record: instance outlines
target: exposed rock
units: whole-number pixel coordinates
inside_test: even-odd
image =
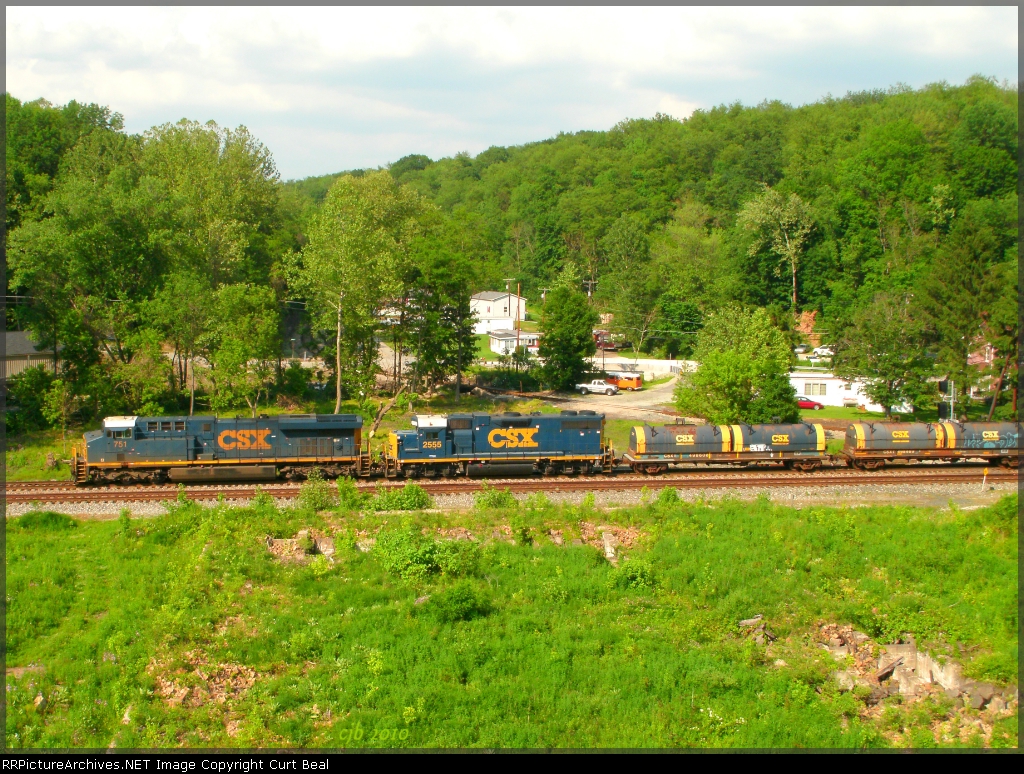
[[[925,679],[906,664],[902,664],[894,669],[893,678],[898,685],[900,694],[906,696],[917,696],[923,692],[930,681]]]
[[[336,551],[334,542],[332,538],[324,537],[317,539],[314,543],[314,550],[315,552],[323,555],[329,559],[333,557]]]
[[[132,705],[128,705],[125,710],[121,722],[124,725],[129,725],[131,719],[130,714],[132,709]]]
[[[117,659],[116,655],[111,652],[104,652],[102,656],[103,663],[104,662],[116,663]]]
[[[47,452],[45,460],[45,469],[53,469],[57,467],[57,460],[55,454],[51,452]]]
[[[788,665],[786,661],[782,659],[776,659],[774,662],[774,666],[779,667],[784,667],[788,666]]]
[[[610,560],[615,559],[616,557],[616,549],[620,543],[611,531],[604,531],[601,535],[605,557]]]
[[[852,691],[856,684],[856,679],[854,674],[848,670],[840,670],[833,675],[838,685],[840,691]]]
[[[553,543],[558,546],[562,546],[564,543],[562,532],[561,530],[550,530],[549,535]]]
[[[585,542],[581,539],[577,538],[572,540],[572,545],[575,546],[583,546]]]
[[[879,661],[879,669],[886,667],[890,663],[894,662],[898,659],[902,658],[902,664],[913,670],[917,670],[917,650],[915,644],[912,643],[908,644],[897,644],[884,646],[884,652]]]
[[[375,538],[366,538],[356,542],[356,547],[360,552],[367,553],[371,551],[376,542]]]
[[[39,712],[43,712],[46,708],[48,703],[46,698],[41,692],[35,697],[34,704],[35,710]]]
[[[415,599],[414,604],[418,606],[423,604],[429,600],[430,595],[424,595]]]
[[[1001,712],[1007,708],[1007,703],[1002,696],[997,695],[991,699],[988,705],[989,709],[996,712]]]
[[[748,619],[741,620],[739,623],[739,627],[744,627],[756,625],[764,617],[760,614],[758,614],[753,617]]]

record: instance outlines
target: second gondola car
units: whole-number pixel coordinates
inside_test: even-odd
[[[775,463],[802,470],[815,470],[827,459],[825,431],[821,424],[795,423],[796,424],[670,425],[655,427],[647,425],[633,427],[630,434],[629,445],[622,459],[637,472],[654,475],[664,472],[672,465],[691,463],[725,463],[730,464]]]

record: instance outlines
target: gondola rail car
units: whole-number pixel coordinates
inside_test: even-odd
[[[371,473],[370,455],[362,446],[362,416],[343,415],[285,415],[270,417],[221,419],[209,416],[149,417],[125,416],[104,418],[103,429],[85,433],[83,446],[73,449],[71,464],[74,483],[162,483],[168,481],[272,480],[283,477],[292,480],[304,479],[314,467],[328,477],[344,475],[367,476]]]
[[[965,423],[949,421],[937,423],[868,422],[854,422],[847,428],[842,455],[850,466],[862,469],[874,469],[896,461],[910,463],[926,460],[946,460],[985,459],[1009,468],[1018,468],[1021,436],[1021,424],[1012,422],[985,422]]]
[[[605,441],[603,415],[588,411],[563,411],[556,415],[508,413],[497,415],[482,414],[418,415],[412,419],[413,429],[390,432],[383,458],[383,469],[386,477],[425,477],[467,475],[472,472],[501,474],[514,472],[570,475],[613,471],[613,449]]]
[[[788,467],[809,471],[819,468],[827,459],[825,430],[820,424],[798,423],[797,424],[669,425],[655,427],[647,425],[633,427],[630,432],[629,445],[621,461],[640,473],[655,475],[665,472],[670,466],[688,463],[713,463],[742,464],[777,463]]]

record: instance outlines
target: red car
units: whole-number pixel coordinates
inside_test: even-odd
[[[826,407],[824,405],[818,402],[814,401],[802,396],[797,396],[796,398],[799,408],[802,409],[820,410]]]

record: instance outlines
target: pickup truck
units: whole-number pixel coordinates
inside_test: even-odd
[[[619,388],[600,379],[596,379],[589,383],[577,384],[576,388],[582,395],[586,395],[591,392],[598,393],[602,393],[610,396],[619,392]]]

